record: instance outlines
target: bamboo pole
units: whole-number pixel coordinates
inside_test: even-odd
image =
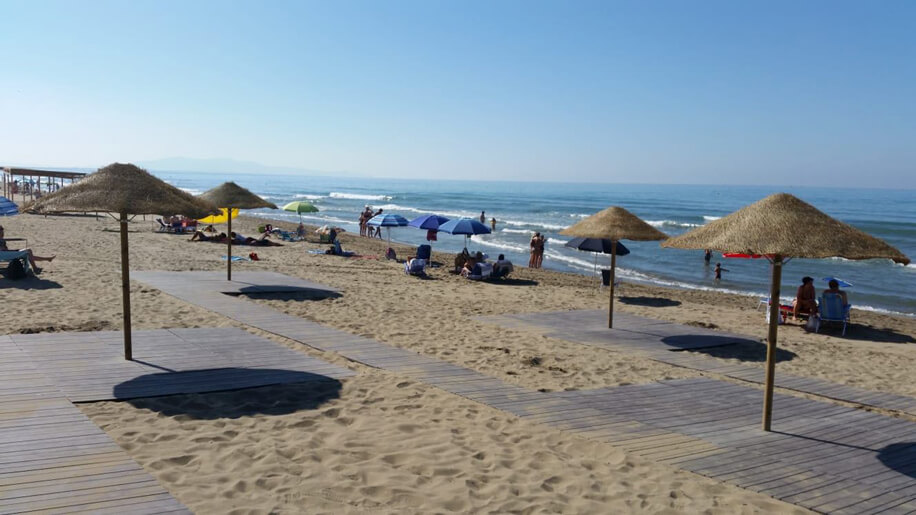
[[[781,255],[775,255],[772,260],[771,271],[770,303],[769,308],[770,312],[767,344],[764,407],[762,421],[762,428],[765,432],[771,430],[773,396],[775,373],[775,363],[777,347],[777,336],[780,311],[780,297],[781,275],[783,260]]]
[[[120,215],[121,257],[122,285],[123,319],[124,343],[125,360],[132,360],[131,321],[130,302],[129,279],[128,233],[127,226],[127,213],[123,212]]]
[[[232,217],[232,209],[231,207],[227,209],[228,227],[228,238],[227,242],[228,246],[227,265],[227,280],[231,281],[232,245],[232,227],[231,223]]]
[[[615,276],[616,260],[617,240],[612,240],[612,245],[610,277],[609,290],[610,294],[609,299],[608,326],[609,328],[613,328],[613,310],[614,290]]]

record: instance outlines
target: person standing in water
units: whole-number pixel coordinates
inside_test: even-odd
[[[479,220],[481,224],[485,224],[486,222],[485,211],[482,211],[480,215]]]
[[[706,267],[710,264],[712,253],[710,249],[706,249],[704,255],[704,259]]]
[[[492,232],[495,232],[496,228],[496,221],[495,217],[492,217],[490,223]]]
[[[716,263],[714,271],[715,275],[715,281],[718,282],[722,279],[722,272],[728,272],[729,270],[722,268],[720,263]]]

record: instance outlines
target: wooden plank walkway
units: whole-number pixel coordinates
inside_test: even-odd
[[[222,295],[171,273],[167,282],[134,273],[134,277],[177,297],[242,322],[321,350],[330,351],[364,364],[396,372],[456,394],[539,423],[609,443],[648,458],[670,464],[822,512],[853,513],[910,513],[916,506],[916,424],[829,403],[777,395],[774,426],[779,432],[765,433],[759,430],[759,390],[705,378],[588,391],[545,393],[525,389],[475,371],[275,311],[266,306]],[[659,334],[676,334],[673,328],[656,328],[651,320],[643,326]]]
[[[749,337],[651,319],[623,313],[615,313],[615,329],[606,328],[606,312],[595,310],[579,310],[478,317],[478,320],[508,328],[534,329],[550,337],[601,348],[637,352],[651,359],[673,365],[717,374],[736,379],[761,384],[765,381],[763,367],[727,363],[711,357],[677,351],[721,346],[744,342],[758,343]],[[916,415],[916,398],[842,385],[815,378],[807,378],[776,371],[776,385],[783,388],[843,401]]]
[[[112,440],[71,403],[47,376],[36,368],[27,354],[19,349],[8,336],[0,336],[0,465],[0,515],[27,512],[62,513],[190,513],[134,461]]]
[[[178,394],[211,392],[277,384],[339,379],[356,375],[353,371],[306,355],[237,328],[207,328],[203,329],[170,329],[133,331],[133,362],[123,359],[122,335],[121,331],[44,333],[9,336],[12,343],[27,354],[30,362],[41,372],[72,402],[111,400]],[[17,371],[7,371],[8,377],[17,377]]]

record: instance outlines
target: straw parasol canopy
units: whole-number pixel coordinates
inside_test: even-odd
[[[129,283],[128,236],[127,229],[128,215],[172,213],[200,218],[219,211],[216,207],[154,177],[144,170],[132,164],[115,163],[105,167],[77,182],[38,199],[29,206],[31,210],[41,213],[99,211],[118,214],[121,242],[122,293],[123,304],[125,360],[132,360]]]
[[[221,208],[226,208],[231,215],[232,209],[249,209],[266,208],[277,209],[276,205],[267,201],[248,190],[239,186],[233,182],[229,181],[202,194],[199,197]],[[231,280],[232,248],[232,215],[227,217],[229,237],[227,239],[227,280]]]
[[[253,209],[262,208],[278,209],[276,205],[262,198],[248,190],[230,181],[212,189],[200,195],[199,198],[203,199],[219,207],[224,208]]]
[[[653,241],[666,239],[668,236],[650,225],[624,208],[612,206],[581,221],[559,232],[563,235],[588,238],[605,239],[619,241],[624,239],[639,241]]]
[[[192,195],[166,183],[133,164],[114,163],[98,170],[78,182],[46,195],[30,204],[29,209],[42,213],[65,212],[99,212],[122,213],[135,215],[168,213],[173,214],[180,214],[193,218],[200,218],[219,211],[212,204],[201,201]]]
[[[613,328],[613,303],[616,262],[616,245],[619,240],[653,241],[667,239],[667,235],[653,227],[638,217],[622,207],[612,206],[561,231],[560,234],[574,237],[604,239],[611,241],[611,266],[608,323],[609,328]]]
[[[763,429],[768,432],[771,426],[778,316],[782,266],[786,259],[794,258],[817,258],[840,257],[855,260],[875,258],[885,258],[908,265],[909,258],[883,241],[830,217],[809,204],[789,194],[777,193],[699,228],[661,243],[663,247],[687,249],[708,249],[731,253],[765,255],[772,265],[769,327],[767,341],[767,360],[763,420]]]
[[[840,257],[852,260],[887,258],[899,263],[909,264],[910,259],[898,250],[883,241],[835,219],[791,194],[777,193],[745,207],[729,215],[679,236],[673,237],[662,243],[663,247],[687,249],[702,249],[749,254],[778,255],[783,257],[814,258]]]

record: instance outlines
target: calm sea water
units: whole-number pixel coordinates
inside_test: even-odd
[[[549,237],[543,267],[582,274],[595,274],[595,256],[562,246],[569,238],[557,234],[562,229],[611,205],[622,206],[669,235],[676,235],[702,225],[775,192],[790,192],[830,215],[890,243],[912,258],[916,258],[916,190],[897,190],[771,187],[480,182],[287,176],[153,172],[170,183],[196,194],[230,179],[277,204],[304,199],[316,205],[321,212],[302,216],[307,223],[336,225],[358,233],[357,216],[365,204],[401,215],[409,220],[428,212],[450,217],[479,217],[481,210],[498,221],[495,233],[473,237],[470,250],[481,250],[493,256],[502,252],[515,263],[527,264],[529,239],[535,230]],[[632,254],[618,259],[618,274],[625,280],[685,288],[706,289],[765,296],[769,285],[769,267],[765,260],[723,259],[717,254],[713,260],[729,270],[719,284],[714,283],[711,268],[704,265],[703,252],[660,248],[658,242],[625,242]],[[916,316],[916,267],[897,265],[888,260],[850,261],[838,258],[822,260],[794,259],[785,266],[782,292],[790,296],[803,275],[815,277],[819,289],[826,286],[821,277],[837,276],[855,285],[848,292],[855,307]],[[406,227],[391,229],[391,239],[410,244],[425,244],[425,231]],[[463,237],[441,234],[433,249],[450,252],[459,252],[465,243]],[[296,213],[270,210],[252,210],[251,215],[297,221]],[[609,256],[598,256],[598,267],[609,264]]]

